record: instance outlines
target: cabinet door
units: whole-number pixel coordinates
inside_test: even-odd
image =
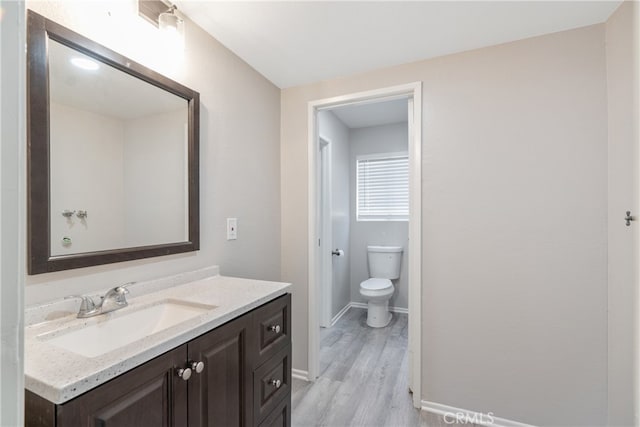
[[[248,426],[251,422],[251,367],[248,353],[250,316],[242,316],[188,343],[189,361],[204,363],[204,370],[200,373],[195,373],[188,382],[189,406],[189,427],[214,426]]]
[[[177,376],[175,369],[184,366],[187,345],[183,345],[148,362],[64,404],[58,406],[57,415],[58,426],[125,427],[156,427],[185,426],[187,422],[187,382]]]

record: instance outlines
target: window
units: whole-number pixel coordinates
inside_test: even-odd
[[[357,156],[356,187],[357,198],[356,215],[358,221],[407,221],[409,217],[409,199],[408,158],[407,153],[387,153],[363,156]]]

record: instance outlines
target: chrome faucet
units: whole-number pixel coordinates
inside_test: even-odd
[[[102,296],[100,302],[97,306],[91,297],[87,296],[74,295],[66,297],[64,299],[75,298],[80,298],[82,301],[77,316],[79,318],[86,318],[95,316],[117,310],[126,307],[128,303],[125,296],[129,292],[126,286],[136,282],[130,282],[111,289]]]

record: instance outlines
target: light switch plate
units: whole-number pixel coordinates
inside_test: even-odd
[[[236,240],[237,238],[237,218],[227,218],[227,240]]]

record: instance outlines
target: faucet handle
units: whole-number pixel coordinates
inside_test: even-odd
[[[129,294],[129,290],[127,288],[128,286],[137,283],[134,281],[130,281],[132,282],[128,282],[116,287],[114,290],[119,293],[128,294]]]
[[[65,299],[71,299],[78,298],[82,300],[80,307],[78,311],[77,317],[81,318],[95,312],[97,308],[92,298],[88,296],[75,295],[65,296],[64,300]]]
[[[108,291],[103,298],[103,306],[105,298],[113,298],[118,304],[126,307],[127,303],[125,295],[131,292],[125,287],[136,282],[129,282],[122,285],[113,288]]]
[[[122,296],[128,294],[129,294],[130,291],[123,285],[119,286],[118,286],[113,289],[116,293]]]
[[[116,295],[116,297],[119,302],[126,303],[126,299],[125,295],[129,294],[130,292],[127,288],[127,286],[136,283],[134,282],[128,282],[124,284],[123,284],[112,289],[112,290]]]

